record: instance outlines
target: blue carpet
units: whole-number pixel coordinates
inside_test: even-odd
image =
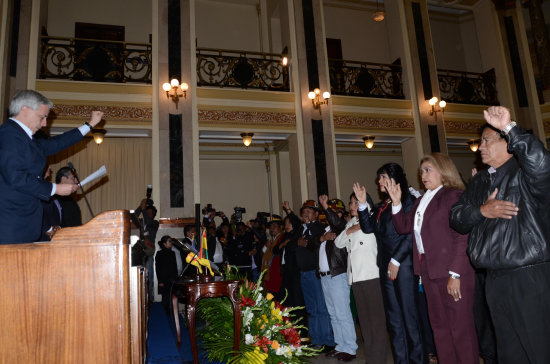
[[[171,317],[166,314],[161,303],[154,303],[149,310],[149,323],[147,343],[148,355],[147,360],[147,364],[183,364],[192,363],[192,355],[191,351],[188,331],[181,316],[180,321],[182,343],[178,351],[175,326]],[[206,354],[198,342],[199,362],[202,364],[212,363],[207,359]],[[200,327],[201,323],[197,321],[197,326]]]

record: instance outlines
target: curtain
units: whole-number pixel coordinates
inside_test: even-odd
[[[139,206],[140,201],[146,197],[146,188],[148,184],[152,184],[152,149],[151,138],[105,138],[102,144],[98,145],[90,138],[86,138],[77,144],[48,159],[52,172],[50,181],[55,182],[55,175],[61,167],[65,166],[71,161],[81,181],[104,164],[107,170],[107,175],[84,186],[84,190],[92,210],[95,215],[107,210],[124,209],[132,210]],[[79,188],[76,198],[81,210],[83,224],[91,219],[91,214]]]

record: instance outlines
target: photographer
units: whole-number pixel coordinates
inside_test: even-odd
[[[155,245],[156,237],[159,226],[159,222],[153,219],[156,217],[157,210],[152,199],[147,198],[142,200],[140,204],[136,209],[134,213],[141,225],[139,226],[141,235],[143,235],[143,252],[145,253],[144,264],[148,273],[148,295],[150,303],[154,302],[154,269],[153,271],[154,260],[153,256],[155,252]],[[142,218],[138,217],[142,214]]]
[[[248,279],[252,279],[252,259],[257,252],[254,234],[246,226],[243,222],[238,222],[236,226],[236,234],[233,240],[228,243],[228,251],[227,249],[229,265],[230,264],[238,267],[240,273],[243,273]]]
[[[212,226],[216,230],[216,226],[214,218],[218,216],[222,219],[222,223],[226,223],[225,222],[229,223],[229,221],[226,215],[221,211],[216,211],[216,209],[212,208],[212,204],[207,204],[207,207],[202,209],[203,218],[202,225],[208,228]]]

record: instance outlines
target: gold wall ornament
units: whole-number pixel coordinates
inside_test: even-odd
[[[176,109],[178,108],[179,98],[186,98],[186,93],[189,87],[187,83],[181,83],[175,78],[168,83],[168,81],[161,86],[166,93],[167,98],[171,98],[176,105]]]
[[[320,106],[328,104],[328,102],[331,96],[329,92],[327,91],[323,92],[321,97],[321,90],[318,88],[316,88],[308,93],[308,97],[312,102],[314,109],[319,109],[320,111]]]

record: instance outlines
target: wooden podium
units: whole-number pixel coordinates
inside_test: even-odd
[[[142,363],[145,357],[146,309],[144,281],[145,275],[142,267],[131,267],[129,249],[130,220],[128,210],[103,212],[84,226],[59,230],[51,242],[43,243],[0,245],[0,363],[103,363]]]

